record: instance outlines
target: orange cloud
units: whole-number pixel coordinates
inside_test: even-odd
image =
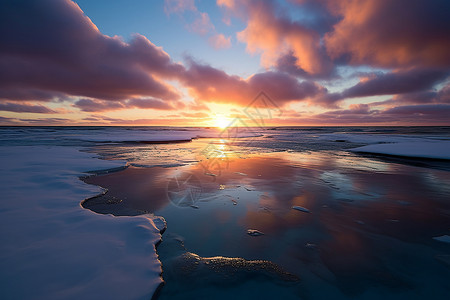
[[[259,1],[246,1],[241,7],[237,7],[234,2],[230,3],[226,2],[220,2],[221,5],[233,10],[238,14],[242,15],[244,10],[246,15],[247,27],[242,31],[237,34],[238,40],[245,43],[247,51],[252,54],[261,54],[261,62],[264,67],[268,68],[276,65],[280,57],[291,53],[295,58],[295,63],[296,67],[310,74],[315,75],[329,73],[333,66],[331,62],[327,57],[325,51],[321,45],[321,38],[320,34],[304,25],[300,23],[292,21],[285,16],[276,14],[277,8],[274,3]]]
[[[440,0],[436,1],[401,1],[379,0],[328,0],[329,11],[343,19],[336,24],[333,31],[326,34],[324,39],[328,53],[334,59],[345,57],[353,64],[368,64],[375,66],[393,68],[418,66],[437,67],[450,66],[450,28],[444,20],[449,18],[445,15],[448,10],[448,2]]]

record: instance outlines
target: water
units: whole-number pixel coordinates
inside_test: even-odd
[[[161,299],[196,299],[204,297],[220,299],[257,297],[263,299],[279,298],[288,299],[380,299],[446,299],[450,291],[450,244],[432,238],[450,234],[450,174],[447,162],[365,156],[351,153],[345,150],[369,143],[400,140],[431,139],[449,140],[449,127],[367,127],[283,128],[255,129],[257,137],[236,139],[231,145],[219,138],[199,138],[187,143],[150,145],[138,143],[111,143],[88,141],[85,136],[122,135],[169,132],[172,128],[119,127],[83,128],[26,127],[22,128],[2,128],[0,145],[21,144],[29,145],[40,144],[70,146],[81,146],[82,150],[98,154],[105,159],[124,159],[131,165],[127,170],[87,179],[88,183],[99,184],[109,189],[108,197],[85,202],[84,206],[97,212],[121,215],[134,215],[150,212],[165,217],[168,226],[158,250],[166,283],[157,296]],[[212,134],[210,129],[175,128],[179,132]],[[265,233],[259,236],[247,235],[249,228]],[[308,208],[311,213],[295,210],[293,206]]]

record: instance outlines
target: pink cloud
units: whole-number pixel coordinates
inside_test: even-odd
[[[198,15],[196,19],[192,23],[188,25],[189,30],[201,35],[205,35],[215,30],[214,26],[211,22],[210,18],[208,14],[204,12],[198,12],[197,15]]]
[[[182,13],[186,11],[197,11],[194,0],[164,0],[164,10],[167,15],[169,15],[175,13]]]
[[[208,40],[210,44],[211,45],[216,49],[223,49],[231,47],[231,37],[226,37],[222,34],[216,34],[212,36]]]

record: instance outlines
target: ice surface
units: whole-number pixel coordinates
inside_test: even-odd
[[[78,179],[85,171],[89,171],[123,166],[124,162],[99,160],[86,153],[70,147],[22,146],[1,146],[0,151],[2,174],[0,185],[2,193],[0,204],[0,293],[3,299],[149,299],[162,281],[160,277],[161,266],[156,254],[155,245],[161,238],[160,232],[165,228],[165,220],[148,215],[141,217],[114,217],[110,215],[100,215],[80,208],[80,201],[101,192],[100,188],[86,184]]]
[[[99,142],[161,142],[168,141],[166,142],[177,141],[190,141],[191,139],[196,137],[196,134],[188,131],[184,132],[147,132],[112,132],[108,134],[93,134],[80,137],[78,138],[81,140]]]
[[[421,137],[405,136],[407,135],[383,134],[351,133],[329,133],[327,134],[322,134],[318,136],[318,140],[336,141],[351,142],[351,143],[368,144],[390,143],[407,142],[422,141],[427,139]]]
[[[260,236],[265,234],[260,231],[253,229],[248,229],[247,232],[248,235],[253,236]]]
[[[441,242],[450,243],[450,236],[448,235],[442,235],[444,236],[433,237],[433,239]]]
[[[83,141],[104,142],[163,142],[186,141],[190,141],[196,138],[221,138],[226,139],[243,138],[258,137],[262,134],[250,132],[230,129],[230,132],[213,129],[202,128],[186,130],[133,130],[119,129],[87,134],[85,133],[81,135],[72,137]]]
[[[299,206],[293,206],[292,209],[297,210],[303,212],[310,213],[310,210],[306,208]]]
[[[355,152],[369,153],[389,155],[418,158],[443,159],[450,160],[450,141],[423,141],[405,142],[383,144],[379,144],[369,145],[351,149],[350,151]]]

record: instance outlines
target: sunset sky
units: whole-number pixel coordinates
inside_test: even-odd
[[[278,106],[282,114],[274,117],[265,125],[450,125],[450,0],[287,0],[283,1],[191,0],[115,0],[28,0],[24,1],[0,1],[0,125],[136,125],[215,126],[238,117],[245,119],[244,108],[263,90]]]

